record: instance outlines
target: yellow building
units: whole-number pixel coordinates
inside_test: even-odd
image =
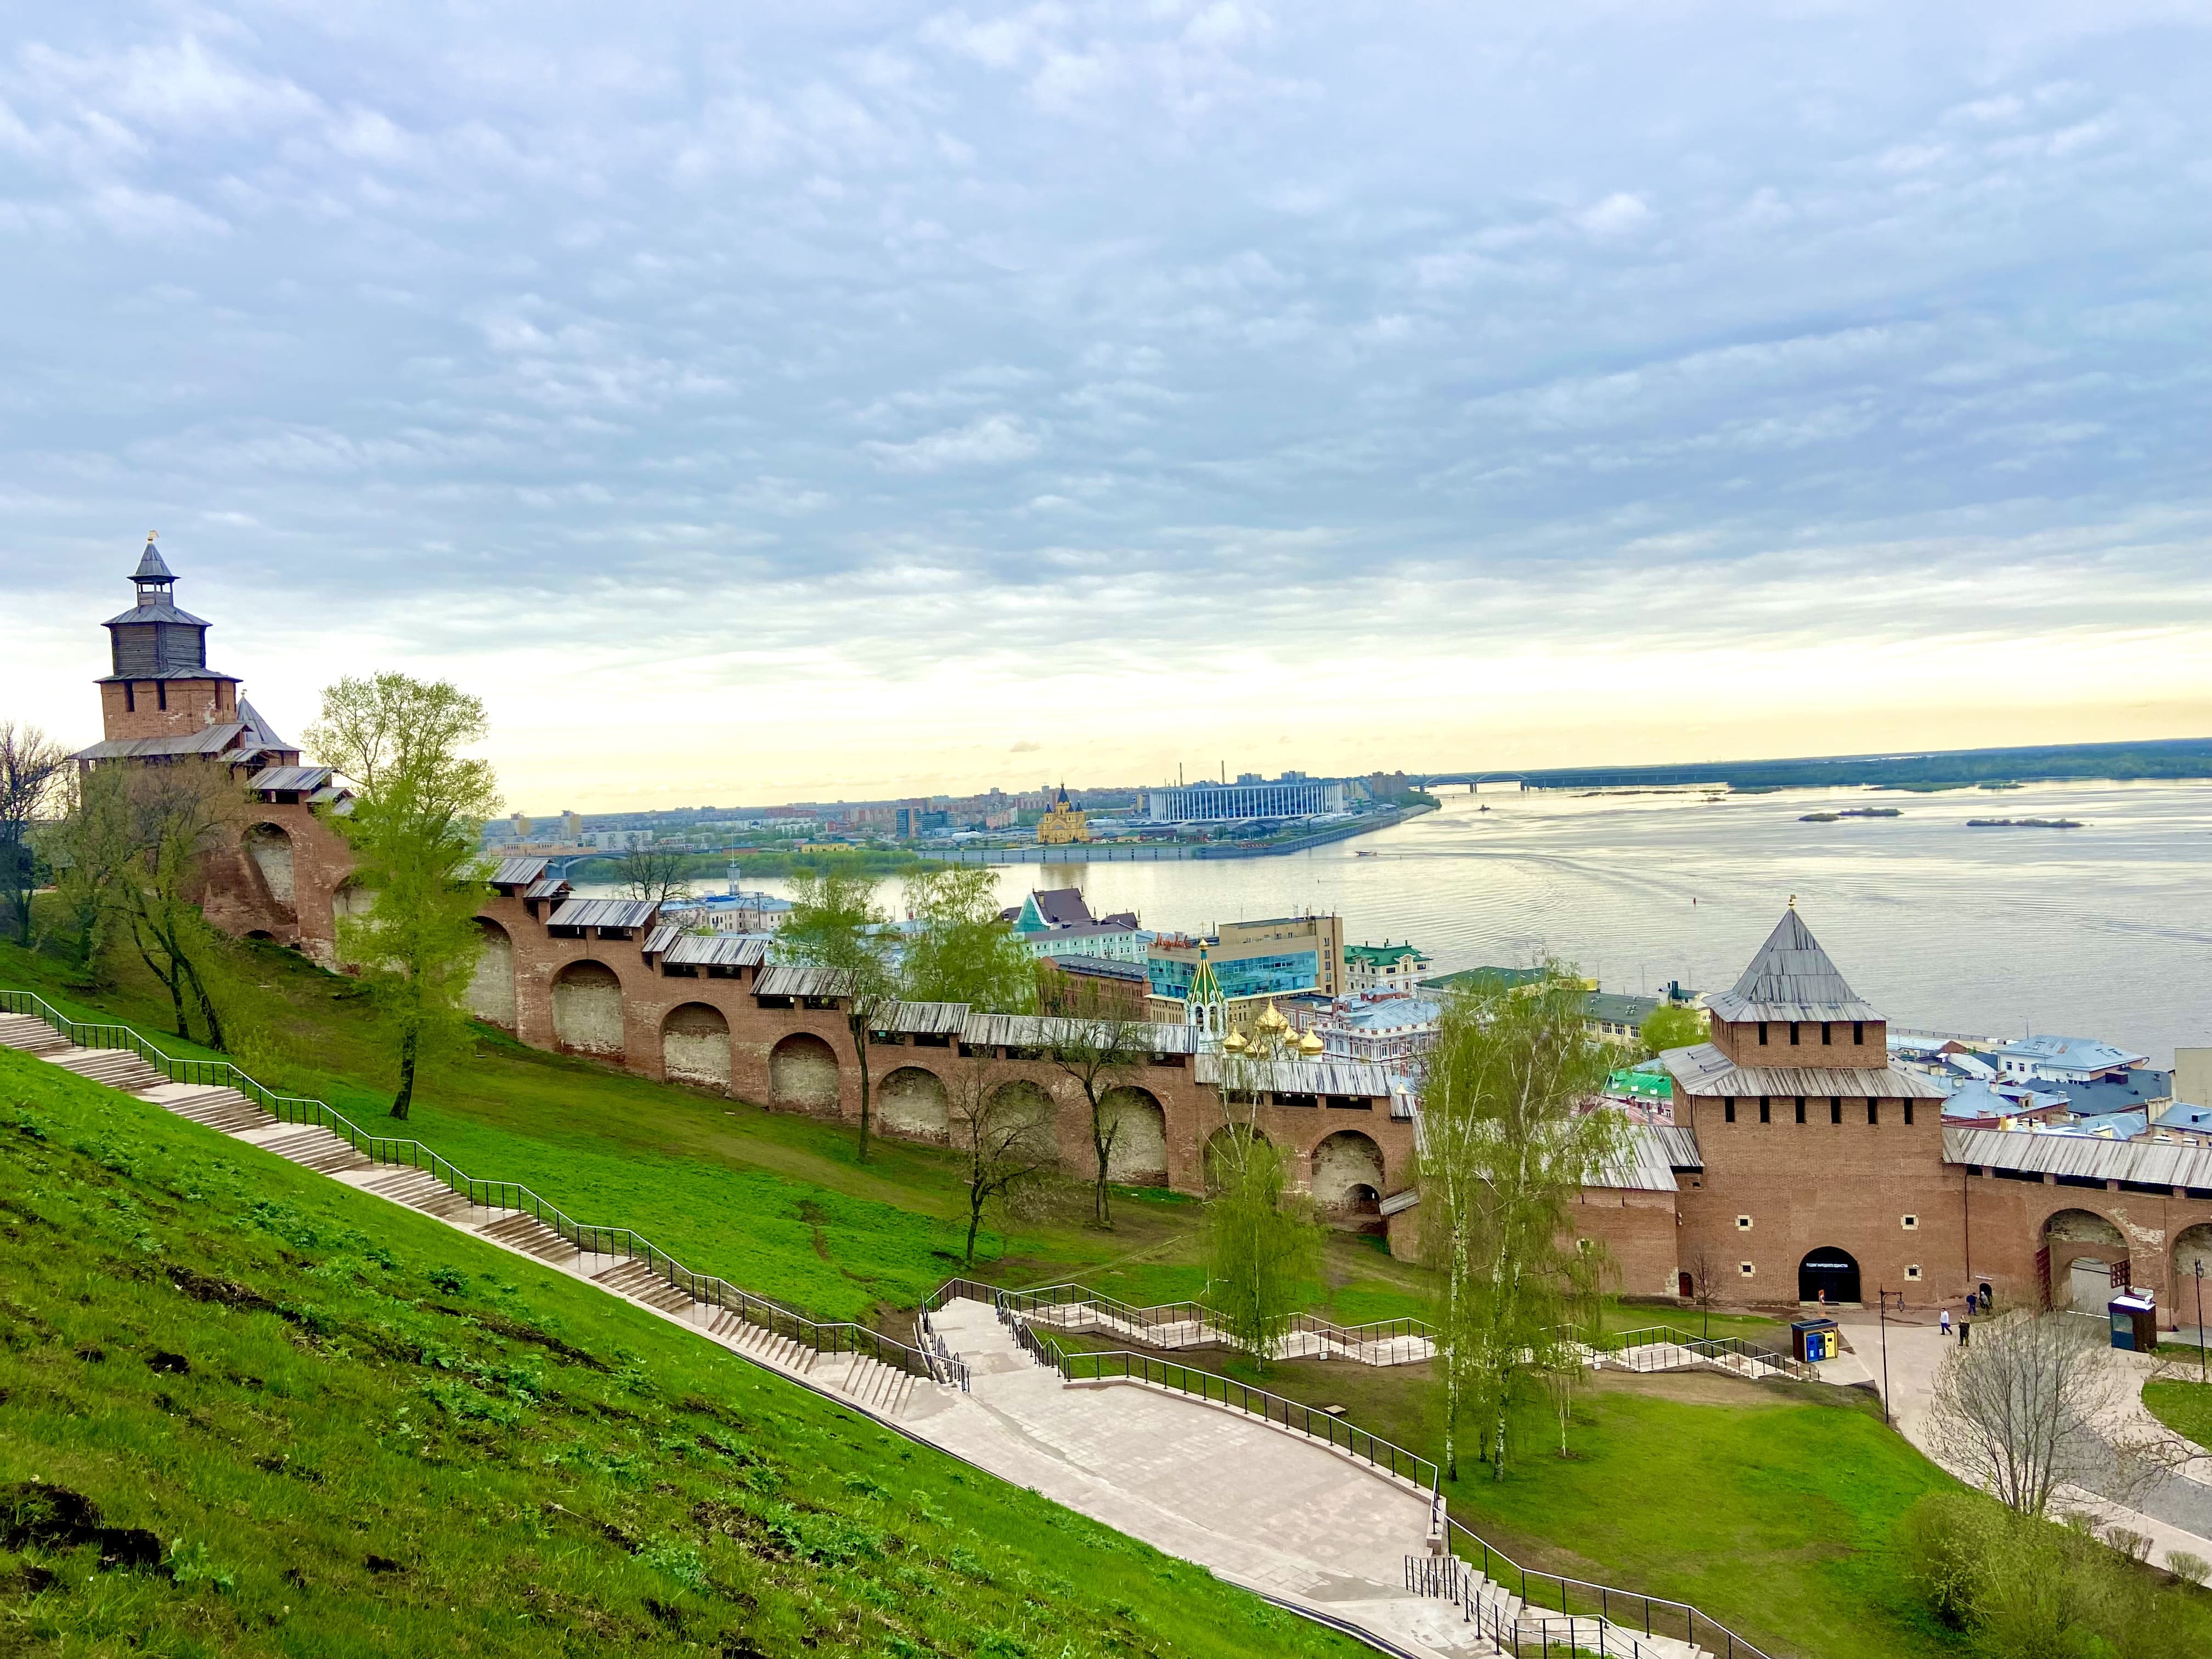
[[[1088,842],[1091,839],[1085,814],[1074,808],[1063,783],[1052,805],[1036,824],[1036,837],[1039,843],[1044,845],[1066,845]]]

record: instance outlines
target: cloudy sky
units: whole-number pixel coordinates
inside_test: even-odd
[[[0,710],[90,741],[103,635],[149,528],[249,696],[295,733],[334,675],[397,665],[482,691],[510,799],[534,811],[1127,781],[1215,770],[1495,765],[2196,734],[2212,731],[2212,24],[2203,4],[1428,3],[663,4],[82,3],[17,9],[0,67]]]

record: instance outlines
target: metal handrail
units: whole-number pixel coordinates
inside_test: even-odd
[[[1316,1439],[1427,1490],[1431,1503],[1431,1524],[1445,1559],[1455,1557],[1455,1539],[1482,1553],[1483,1578],[1500,1583],[1496,1567],[1517,1576],[1520,1601],[1544,1610],[1530,1594],[1552,1587],[1562,1614],[1577,1619],[1567,1603],[1571,1593],[1597,1601],[1600,1652],[1620,1653],[1602,1646],[1602,1626],[1633,1633],[1614,1616],[1613,1607],[1640,1611],[1644,1638],[1668,1633],[1652,1630],[1653,1618],[1678,1615],[1693,1647],[1699,1631],[1724,1645],[1709,1650],[1726,1659],[1771,1659],[1764,1650],[1686,1603],[1562,1575],[1526,1568],[1446,1513],[1438,1465],[1356,1426],[1349,1420],[1213,1373],[1125,1351],[1069,1352],[1050,1338],[1031,1329],[1021,1305],[1039,1302],[1042,1292],[997,1291],[993,1297],[998,1316],[1036,1363],[1056,1371],[1065,1382],[1105,1380],[1118,1376],[1191,1393]],[[1540,1629],[1534,1647],[1512,1646],[1513,1653],[1574,1652],[1572,1647],[1560,1648]],[[1409,1557],[1408,1588],[1414,1571]]]
[[[1210,1343],[1237,1346],[1243,1346],[1219,1326],[1216,1311],[1200,1302],[1187,1301],[1139,1308],[1074,1284],[1061,1284],[1003,1293],[1013,1299],[1018,1312],[1083,1308],[1097,1316],[1097,1322],[1122,1324],[1136,1333],[1149,1334],[1176,1326],[1194,1326],[1198,1333],[1191,1346]],[[1346,1328],[1304,1312],[1293,1316],[1289,1334],[1316,1336],[1324,1346],[1348,1352],[1376,1343],[1409,1340],[1436,1341],[1434,1327],[1414,1316],[1401,1316]]]
[[[371,1134],[322,1101],[277,1093],[228,1061],[173,1057],[126,1024],[71,1020],[30,992],[0,988],[0,1011],[37,1018],[77,1047],[131,1052],[174,1083],[232,1089],[277,1121],[320,1127],[339,1137],[373,1164],[416,1168],[477,1207],[526,1213],[586,1255],[615,1256],[644,1263],[652,1276],[684,1291],[694,1302],[720,1308],[820,1354],[861,1352],[907,1374],[969,1389],[971,1378],[965,1363],[915,1348],[852,1322],[818,1322],[714,1276],[690,1269],[630,1228],[580,1223],[521,1183],[471,1176],[433,1149],[413,1139]]]
[[[1693,1335],[1674,1327],[1662,1325],[1644,1328],[1607,1338],[1603,1352],[1620,1353],[1641,1347],[1669,1346],[1681,1348],[1699,1359],[1715,1360],[1724,1355],[1740,1358],[1755,1364],[1763,1364],[1800,1381],[1818,1381],[1818,1372],[1810,1365],[1784,1352],[1735,1337],[1711,1338]]]

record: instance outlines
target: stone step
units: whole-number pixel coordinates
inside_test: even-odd
[[[319,1127],[307,1127],[276,1137],[262,1144],[264,1150],[325,1174],[371,1167],[371,1161],[336,1134]]]
[[[426,1172],[410,1167],[405,1167],[364,1183],[364,1189],[444,1219],[472,1208],[468,1200]]]
[[[562,1265],[573,1265],[581,1255],[574,1244],[526,1212],[510,1212],[478,1230],[480,1235],[544,1261]]]
[[[672,1312],[698,1306],[687,1291],[655,1275],[643,1262],[634,1259],[593,1277],[596,1281],[621,1294],[662,1311]]]
[[[131,1053],[123,1050],[86,1050],[72,1048],[44,1055],[50,1061],[83,1077],[135,1093],[162,1085],[169,1080]]]
[[[269,1127],[275,1121],[239,1091],[227,1087],[198,1087],[172,1085],[147,1093],[144,1097],[177,1115],[227,1133],[239,1133]]]
[[[67,1039],[40,1019],[28,1015],[0,1014],[0,1046],[5,1046],[35,1054],[50,1054],[67,1049],[72,1047]]]

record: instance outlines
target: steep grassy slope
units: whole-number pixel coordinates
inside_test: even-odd
[[[435,1071],[418,1092],[410,1133],[473,1173],[523,1181],[582,1219],[632,1225],[688,1263],[826,1317],[866,1319],[878,1307],[909,1310],[960,1266],[966,1200],[955,1159],[941,1150],[878,1140],[866,1166],[856,1163],[850,1128],[629,1075],[597,1062],[535,1051],[482,1027],[472,1053]],[[276,947],[247,947],[239,959],[244,982],[233,999],[251,1040],[237,1060],[271,1085],[325,1099],[366,1126],[385,1122],[389,1095],[359,988]],[[1111,1233],[1087,1227],[1088,1193],[1079,1191],[1000,1231],[994,1224],[975,1275],[1012,1285],[1076,1279],[1134,1303],[1175,1300],[1199,1291],[1195,1205],[1170,1193],[1124,1194]],[[177,1053],[202,1053],[167,1034],[167,1003],[134,961],[118,959],[118,982],[94,994],[67,988],[52,960],[0,943],[0,985],[32,990],[84,1018],[123,1018]],[[1332,1244],[1330,1284],[1354,1293],[1342,1316],[1364,1320],[1419,1310],[1419,1275],[1363,1243],[1341,1238]]]
[[[0,1651],[362,1656],[661,1651],[715,1655],[1047,1656],[1350,1654],[1351,1645],[1076,1516],[918,1446],[591,1288],[11,1051],[0,1050]]]

